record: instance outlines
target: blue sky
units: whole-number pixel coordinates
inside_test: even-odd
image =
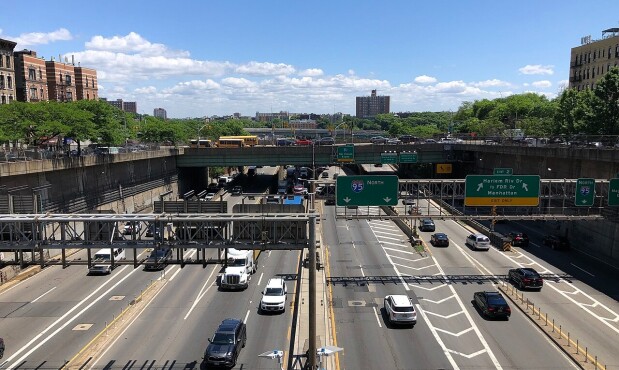
[[[532,91],[554,98],[568,82],[570,48],[580,45],[582,35],[600,39],[602,30],[619,26],[619,0],[600,0],[590,4],[571,0],[468,1],[458,0],[430,1],[350,1],[346,0],[314,1],[129,1],[81,2],[69,0],[58,3],[15,1],[4,4],[0,19],[0,37],[18,42],[16,50],[29,49],[48,60],[74,56],[76,63],[98,70],[100,97],[137,101],[139,113],[151,114],[156,107],[166,108],[169,117],[198,117],[239,113],[252,116],[257,112],[281,111],[323,113],[341,112],[355,114],[355,96],[367,96],[373,88],[381,95],[390,95],[392,112],[457,110],[462,102]]]

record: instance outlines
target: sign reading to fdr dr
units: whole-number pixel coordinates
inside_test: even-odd
[[[537,206],[539,202],[540,176],[536,175],[468,175],[465,180],[465,206]]]

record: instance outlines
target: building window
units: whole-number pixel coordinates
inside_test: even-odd
[[[89,87],[89,84],[88,77],[85,78],[86,83],[86,87]]]
[[[1,100],[1,104],[6,104],[6,96],[2,95]]]
[[[9,68],[10,70],[11,66],[11,56],[7,55],[6,58],[6,68]]]
[[[36,87],[31,87],[30,90],[30,99],[37,99],[37,91]]]
[[[60,82],[58,83],[62,84],[63,80],[63,76],[62,73],[59,73],[59,80]]]
[[[7,85],[8,89],[12,89],[13,88],[12,84],[13,80],[12,82],[12,76],[7,76]]]
[[[72,85],[71,84],[71,75],[67,74],[66,76],[65,74],[66,84],[68,86]]]
[[[597,51],[594,51],[593,54],[593,59],[595,62],[596,58]]]
[[[4,60],[0,54],[0,68],[4,67]]]
[[[0,75],[0,89],[4,89],[5,87],[5,82],[4,75]]]
[[[42,100],[46,99],[44,94],[44,90],[42,87],[40,90],[40,97]]]
[[[42,76],[42,71],[40,67],[39,69],[39,79],[43,79]]]
[[[29,68],[28,73],[29,80],[36,80],[36,70],[33,68]]]
[[[72,92],[68,92],[67,91],[66,96],[67,101],[73,101],[73,99]]]

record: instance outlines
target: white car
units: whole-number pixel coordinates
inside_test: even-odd
[[[465,244],[470,246],[471,247],[476,250],[489,250],[490,246],[490,241],[488,237],[480,233],[476,233],[478,234],[470,234],[466,239]]]
[[[389,323],[416,325],[417,320],[417,314],[411,298],[405,295],[389,295],[384,298],[384,309]]]
[[[215,197],[215,193],[207,193],[204,198],[205,201],[209,201],[213,199]]]
[[[287,298],[287,288],[284,279],[280,277],[276,277],[269,280],[262,294],[262,298],[260,302],[260,312],[284,312]]]

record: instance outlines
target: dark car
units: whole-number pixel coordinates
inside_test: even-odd
[[[443,233],[436,233],[431,235],[431,241],[430,239],[431,244],[435,246],[436,247],[448,247],[449,245],[449,240],[447,235]]]
[[[550,246],[553,250],[556,249],[569,249],[570,247],[569,241],[566,237],[555,235],[546,235],[543,240],[543,244],[547,246]]]
[[[330,197],[325,200],[325,205],[335,205],[336,201],[335,203],[335,199],[334,197]]]
[[[504,298],[499,292],[494,291],[484,291],[480,292],[474,292],[474,303],[485,316],[495,318],[503,318],[508,319],[511,314],[511,310],[509,306]]]
[[[527,234],[520,232],[509,232],[508,236],[511,242],[511,245],[515,247],[528,247],[529,245],[529,239],[527,235]]]
[[[511,282],[516,285],[522,290],[526,288],[531,288],[541,290],[543,286],[543,279],[535,269],[531,268],[517,268],[508,270],[508,277]]]
[[[208,366],[235,367],[241,348],[245,347],[247,334],[245,324],[242,320],[234,318],[230,318],[222,321],[213,337],[209,339],[209,344],[204,352],[203,364]]]
[[[419,227],[421,231],[425,231],[434,232],[435,230],[435,225],[433,220],[431,219],[422,219]]]
[[[172,250],[169,248],[161,248],[157,249],[154,249],[151,253],[147,258],[144,264],[144,270],[158,270],[164,268],[169,260],[171,259],[172,255]]]
[[[235,196],[242,195],[243,191],[241,186],[235,186],[232,190],[231,194]]]
[[[161,232],[160,227],[154,224],[149,224],[147,227],[145,235],[147,237],[152,237],[156,239],[160,239],[161,237]]]
[[[412,143],[418,140],[417,138],[411,135],[403,135],[399,137],[399,140],[403,143]]]

